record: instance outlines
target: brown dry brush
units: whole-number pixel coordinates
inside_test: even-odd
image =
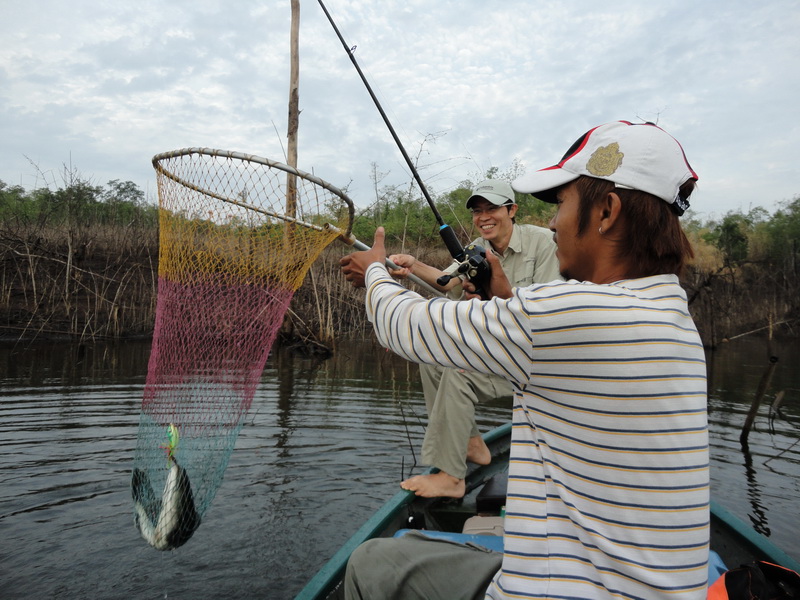
[[[689,306],[705,346],[714,348],[718,343],[746,334],[771,331],[792,337],[800,334],[800,288],[797,278],[788,279],[763,265],[745,262],[736,265],[726,264],[710,271],[691,269],[684,277],[682,283],[687,292]]]
[[[155,314],[155,296],[157,253],[157,232],[154,228],[99,225],[82,226],[72,225],[11,227],[7,224],[0,231],[0,336],[13,339],[24,339],[70,337],[81,341],[147,335],[152,332]]]
[[[157,228],[145,225],[125,227],[116,225],[9,226],[7,222],[0,230],[0,338],[25,339],[68,337],[81,341],[151,335],[155,318],[158,245]],[[756,263],[724,264],[712,261],[693,265],[683,278],[692,312],[706,347],[740,334],[776,325],[790,335],[796,335],[800,314],[800,288],[796,274],[783,273]],[[372,332],[364,311],[364,291],[353,289],[340,274],[339,259],[351,249],[335,242],[316,260],[294,298],[286,318],[291,327],[284,328],[283,343],[313,354],[325,355],[351,339],[370,337]],[[405,249],[428,264],[445,266],[451,259],[440,246],[421,245]]]
[[[339,261],[345,252],[343,245],[334,245],[325,249],[317,260],[312,264],[304,281],[293,297],[286,319],[291,323],[291,327],[283,329],[281,339],[283,343],[313,354],[327,354],[337,346],[337,342],[346,337],[364,336],[369,328],[363,308],[364,298],[364,290],[355,290],[344,280],[339,270]]]

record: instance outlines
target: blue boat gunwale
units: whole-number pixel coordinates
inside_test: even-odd
[[[743,543],[748,545],[753,549],[755,554],[763,556],[768,561],[800,573],[800,563],[777,546],[765,536],[759,533],[749,525],[724,507],[718,502],[712,499],[710,503],[710,516],[723,524],[728,531],[736,535]],[[727,565],[729,569],[737,567],[740,565]]]

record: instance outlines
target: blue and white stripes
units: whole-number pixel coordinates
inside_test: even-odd
[[[411,361],[457,367],[479,372],[500,374],[513,382],[527,381],[531,363],[531,339],[527,315],[521,310],[522,302],[519,297],[491,303],[475,301],[455,302],[444,299],[427,300],[395,283],[377,263],[367,271],[367,312],[381,343]]]
[[[708,451],[704,352],[676,277],[667,275],[600,285],[568,281],[518,288],[510,300],[455,302],[440,299],[428,301],[394,283],[377,263],[367,271],[367,310],[381,343],[412,361],[439,364],[504,375],[514,384],[513,435],[505,526],[506,532],[504,564],[488,593],[489,598],[646,598],[696,599],[705,598],[708,548]]]

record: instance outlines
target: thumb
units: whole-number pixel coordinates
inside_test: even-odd
[[[377,228],[375,234],[374,238],[373,247],[385,251],[384,238],[385,240],[385,231],[383,226]]]
[[[486,248],[486,259],[490,266],[494,270],[495,266],[501,269],[498,257],[491,248]]]

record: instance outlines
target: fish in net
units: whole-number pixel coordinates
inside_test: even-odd
[[[150,545],[160,550],[171,550],[184,544],[197,529],[220,484],[273,343],[292,298],[314,260],[336,238],[352,239],[353,203],[342,191],[317,177],[269,159],[239,153],[202,148],[187,148],[154,156],[159,198],[159,263],[155,328],[142,402],[131,484],[135,525]]]

